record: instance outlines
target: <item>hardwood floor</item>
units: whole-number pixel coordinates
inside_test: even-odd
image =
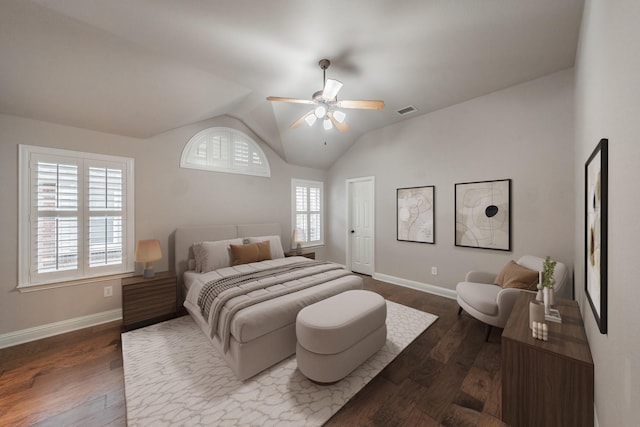
[[[500,330],[493,329],[489,342],[484,342],[484,325],[464,313],[458,318],[456,301],[381,282],[365,277],[365,287],[379,293],[389,300],[439,315],[439,319],[327,422],[326,426],[504,426],[500,420],[501,382]],[[0,426],[125,426],[126,422],[120,331],[120,323],[116,322],[0,350]]]

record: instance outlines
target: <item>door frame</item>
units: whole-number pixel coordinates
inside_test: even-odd
[[[352,197],[350,184],[361,182],[370,182],[372,186],[372,192],[371,205],[372,221],[373,227],[370,246],[370,251],[372,258],[371,262],[372,270],[372,277],[375,273],[375,176],[368,176],[364,177],[346,179],[345,183],[346,191],[346,226],[345,230],[346,242],[346,268],[351,271],[352,263],[351,255],[352,251],[351,244],[351,235],[350,231],[351,227],[351,197]]]

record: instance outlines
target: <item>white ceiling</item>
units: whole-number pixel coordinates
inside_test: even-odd
[[[183,125],[224,114],[239,118],[289,163],[327,169],[363,133],[573,66],[584,0],[448,0],[382,1],[224,0],[0,0],[0,112],[123,135],[146,138]],[[320,123],[291,130],[288,126],[310,109],[304,105],[266,102],[266,95],[307,98],[322,87],[321,57],[333,61],[326,75],[344,82],[340,99],[383,99],[386,104],[384,111],[346,110],[350,132],[324,131]],[[412,104],[419,110],[402,118],[395,111]]]

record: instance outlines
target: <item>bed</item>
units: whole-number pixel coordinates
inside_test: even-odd
[[[175,231],[174,240],[175,269],[184,299],[184,306],[199,327],[224,358],[239,380],[245,380],[295,353],[296,342],[295,321],[297,314],[303,307],[350,289],[362,289],[363,283],[362,278],[347,271],[337,264],[320,262],[303,257],[285,257],[280,237],[281,231],[279,224],[230,225],[180,228]],[[242,258],[237,250],[265,248],[265,240],[270,243],[266,246],[269,253],[265,260],[232,266],[234,259],[229,249],[232,244],[238,260]],[[208,297],[211,287],[223,286],[224,291],[217,293],[205,303],[203,296]],[[238,295],[240,287],[247,290],[247,295]],[[228,296],[228,300],[223,300],[222,296]]]

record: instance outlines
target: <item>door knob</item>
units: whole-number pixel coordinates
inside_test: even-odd
[[[351,233],[355,233],[355,230],[351,230]]]

